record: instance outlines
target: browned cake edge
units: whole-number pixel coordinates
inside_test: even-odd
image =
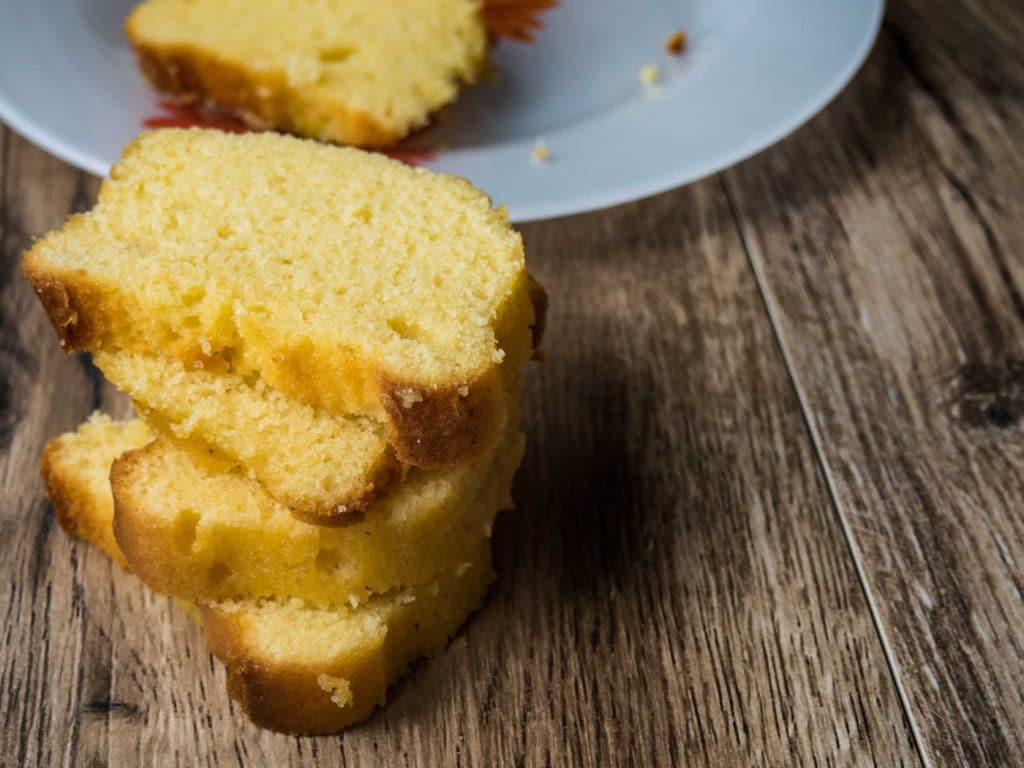
[[[326,502],[315,498],[287,498],[275,496],[268,487],[262,486],[277,501],[287,507],[295,518],[310,524],[331,527],[340,527],[356,521],[379,499],[388,493],[403,474],[403,466],[396,456],[392,446],[387,445],[372,466],[367,469],[363,481],[339,492]],[[193,455],[211,455],[230,464],[233,460],[218,453],[215,448],[199,439],[182,439],[175,435],[166,419],[160,414],[133,400],[135,410],[155,433],[168,442]],[[132,457],[126,454],[117,461],[132,462]]]
[[[256,725],[277,731],[315,735],[335,733],[369,717],[377,707],[385,704],[388,687],[402,676],[417,659],[435,656],[444,651],[450,639],[482,603],[494,578],[489,563],[478,563],[488,569],[488,577],[481,581],[468,580],[461,588],[466,594],[455,596],[442,594],[440,599],[431,601],[432,619],[445,628],[442,634],[422,639],[417,643],[402,642],[407,636],[420,630],[415,616],[407,617],[406,622],[389,625],[380,645],[367,648],[355,657],[324,659],[313,665],[287,665],[263,659],[258,649],[247,647],[237,614],[201,605],[200,610],[208,648],[227,666],[229,693]],[[341,707],[331,699],[332,691],[323,683],[325,676],[347,680],[352,692],[352,702]],[[466,603],[473,603],[470,611],[465,609]]]
[[[371,381],[376,380],[377,402],[390,422],[390,440],[400,461],[422,467],[450,466],[470,460],[497,444],[504,426],[507,407],[501,379],[501,366],[495,364],[468,378],[466,382],[442,387],[414,381],[400,381],[365,363]],[[122,325],[127,308],[116,306],[116,299],[105,295],[102,286],[92,283],[84,272],[48,270],[37,263],[34,249],[27,252],[22,263],[22,272],[39,297],[65,350],[96,349],[110,330]],[[277,363],[267,382],[288,396],[315,407],[325,407],[318,389],[309,384],[316,377],[306,368],[316,364],[297,352],[284,349],[274,356]],[[537,282],[528,276],[529,301],[532,306],[531,334],[537,340],[539,329],[543,329],[546,295]],[[332,515],[326,515],[326,524],[330,524]],[[352,506],[358,510],[359,505],[355,499]]]
[[[377,707],[384,705],[390,672],[379,656],[369,653],[358,659],[341,662],[333,660],[317,667],[275,664],[262,661],[255,650],[245,647],[235,616],[210,607],[200,606],[200,616],[208,649],[226,665],[228,693],[256,725],[277,731],[315,735],[334,733],[369,717]],[[320,683],[324,675],[346,679],[351,687],[361,693],[345,707],[339,707],[331,698],[331,690]]]
[[[45,494],[50,501],[57,520],[63,530],[71,536],[82,540],[99,548],[119,566],[125,570],[129,570],[128,564],[115,539],[110,526],[101,527],[97,522],[101,516],[96,507],[95,499],[81,488],[74,473],[68,472],[63,463],[62,455],[64,444],[62,435],[46,443],[40,459],[40,472],[44,485]]]
[[[182,581],[183,574],[177,567],[177,559],[166,557],[166,547],[171,546],[191,547],[189,531],[177,528],[171,521],[165,528],[154,529],[152,520],[138,504],[135,494],[131,491],[138,467],[151,452],[165,450],[168,443],[160,439],[140,448],[124,453],[114,461],[110,471],[110,481],[114,507],[113,532],[119,551],[132,570],[154,591],[171,595],[188,594],[188,580]],[[363,511],[347,514],[328,521],[324,518],[310,519],[301,518],[292,511],[294,516],[309,524],[335,526],[354,523],[362,519]]]
[[[464,385],[435,388],[425,387],[412,382],[400,382],[382,374],[379,378],[379,398],[391,425],[390,439],[400,460],[420,467],[437,468],[458,464],[492,449],[500,441],[507,417],[507,404],[501,378],[495,368]]]
[[[352,489],[347,497],[337,499],[337,503],[326,506],[314,503],[295,505],[288,505],[293,517],[309,524],[327,527],[341,527],[359,520],[374,503],[389,492],[402,476],[403,470],[402,466],[396,459],[392,450],[389,447],[370,473],[370,478],[357,489]]]
[[[129,16],[125,26],[126,35],[136,54],[139,67],[145,78],[156,90],[180,103],[213,106],[232,113],[253,129],[273,128],[305,135],[311,134],[293,120],[289,108],[289,85],[281,73],[263,72],[248,68],[188,45],[160,46],[145,41],[133,28],[133,17]],[[382,126],[365,112],[336,104],[315,138],[356,146],[370,147],[391,145],[403,135]]]
[[[102,329],[111,324],[107,308],[101,298],[102,294],[87,281],[83,273],[78,280],[72,279],[69,275],[49,272],[36,264],[34,250],[26,252],[22,265],[22,273],[37,295],[57,334],[62,348],[67,352],[95,347],[102,335]]]

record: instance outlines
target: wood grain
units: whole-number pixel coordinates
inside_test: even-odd
[[[301,739],[257,731],[230,707],[222,674],[183,613],[57,530],[40,494],[35,461],[44,440],[75,425],[96,405],[123,408],[79,357],[64,357],[14,265],[30,238],[89,202],[96,185],[6,132],[4,140],[2,358],[4,377],[2,468],[6,498],[0,517],[0,614],[4,619],[0,655],[0,763],[15,766],[92,765],[652,765],[920,765],[875,627],[721,185],[715,180],[612,211],[526,227],[531,264],[553,297],[545,362],[528,372],[529,453],[517,486],[518,511],[506,515],[495,530],[500,579],[488,603],[448,653],[419,668],[396,692],[388,708],[361,727],[335,738]]]
[[[744,233],[846,527],[927,758],[932,765],[997,766],[1024,765],[1024,341],[1024,60],[1020,55],[1024,4],[991,2],[939,4],[917,1],[892,3],[879,45],[861,76],[839,102],[791,141],[726,175]]]

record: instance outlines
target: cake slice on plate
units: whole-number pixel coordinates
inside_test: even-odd
[[[126,21],[126,34],[136,52],[142,72],[155,88],[181,102],[215,105],[232,112],[254,127],[267,127],[334,142],[360,146],[386,146],[426,123],[432,113],[456,98],[461,84],[475,81],[486,60],[488,42],[480,0],[148,0],[135,9]]]

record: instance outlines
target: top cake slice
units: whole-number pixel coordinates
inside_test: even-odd
[[[531,330],[534,320],[521,238],[510,226],[507,214],[465,180],[405,166],[378,155],[271,134],[234,135],[202,130],[166,130],[145,134],[130,145],[101,188],[96,208],[40,240],[24,257],[23,272],[36,290],[66,348],[167,354],[190,366],[260,379],[296,400],[334,412],[372,416],[389,423],[388,438],[402,461],[424,467],[451,465],[495,446],[505,423],[504,386],[532,353]]]
[[[253,126],[269,127],[346,144],[374,147],[389,144],[427,122],[431,113],[456,98],[460,82],[473,82],[486,59],[488,44],[480,0],[196,0],[148,0],[135,9],[126,22],[126,34],[137,53],[142,72],[157,89],[185,102],[211,102],[234,112]]]

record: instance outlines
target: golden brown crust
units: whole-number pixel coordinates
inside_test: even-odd
[[[426,468],[450,466],[470,460],[497,444],[505,422],[506,404],[501,380],[496,367],[462,384],[434,387],[419,382],[394,380],[385,374],[377,375],[377,401],[390,421],[390,441],[400,462]],[[37,293],[66,351],[96,348],[110,323],[98,290],[89,285],[84,275],[82,280],[73,281],[32,268],[27,257],[22,267],[26,277]],[[319,377],[309,375],[303,360],[317,360],[312,356],[279,354],[271,383],[289,396],[316,407],[327,407],[310,383]],[[397,465],[388,462],[361,496],[355,495],[339,515],[338,508],[296,510],[296,516],[305,521],[329,525],[346,524],[345,514],[362,511],[390,485],[399,470]],[[533,290],[530,297],[539,301],[540,294]],[[543,311],[535,308],[535,317],[543,318]],[[328,410],[337,411],[340,404],[332,403]],[[538,324],[535,320],[533,333],[536,339]],[[348,369],[358,369],[354,362]]]
[[[400,460],[420,467],[431,468],[450,466],[467,460],[492,449],[500,439],[507,417],[507,405],[501,379],[495,369],[461,385],[432,388],[409,382],[399,382],[382,375],[380,379],[379,400],[388,415],[391,427],[391,441]]]
[[[298,401],[336,413],[352,412],[362,407],[372,414],[380,406],[390,421],[390,440],[400,462],[426,468],[455,465],[469,460],[497,444],[503,429],[507,407],[500,378],[510,372],[497,366],[462,383],[437,387],[421,382],[397,380],[384,373],[374,373],[374,364],[342,350],[327,355],[307,344],[294,348],[280,347],[261,374],[267,383]],[[66,349],[96,349],[109,329],[117,325],[111,318],[129,313],[128,308],[117,304],[117,297],[108,297],[82,273],[72,279],[67,275],[35,267],[30,250],[21,266],[27,280],[32,284]],[[530,277],[528,285],[529,295],[511,299],[510,306],[521,300],[533,304],[532,336],[535,349],[543,332],[547,297],[540,284]],[[350,505],[355,513],[382,492],[392,474],[384,471],[361,506],[358,498]],[[346,524],[345,519],[329,522],[337,515],[326,514],[326,524]],[[175,355],[185,363],[191,354],[178,349]],[[308,509],[296,515],[311,523]],[[528,338],[519,345],[524,348],[530,343]],[[195,344],[185,344],[181,349],[191,349]]]
[[[400,460],[408,464],[427,468],[449,466],[464,462],[494,447],[500,438],[507,418],[507,406],[502,376],[511,373],[498,366],[463,383],[453,386],[431,387],[415,382],[398,380],[383,374],[378,377],[378,398],[389,418],[391,433],[390,440]],[[536,354],[544,334],[548,301],[547,293],[539,282],[527,273],[527,297],[532,313],[529,342]]]
[[[199,606],[208,649],[226,665],[228,692],[257,726],[281,732],[314,735],[334,733],[368,718],[377,707],[384,705],[389,681],[386,665],[381,663],[379,655],[365,654],[358,660],[345,665],[345,679],[358,694],[342,707],[332,699],[332,688],[321,683],[323,673],[317,669],[304,666],[267,663],[247,655],[245,649],[239,645],[241,632],[221,611]]]
[[[265,658],[262,648],[249,646],[244,617],[239,612],[225,611],[215,605],[200,607],[206,641],[211,652],[225,663],[228,673],[228,686],[231,696],[257,725],[277,731],[307,734],[331,734],[364,720],[385,703],[388,686],[397,680],[416,659],[441,653],[450,639],[482,601],[493,578],[488,556],[473,566],[481,571],[442,588],[435,597],[421,597],[412,603],[411,609],[398,614],[360,647],[336,658],[326,656],[313,664],[291,664]],[[341,696],[333,697],[332,680],[345,682]]]
[[[70,280],[65,277],[35,269],[31,250],[26,256],[22,264],[23,275],[36,293],[48,316],[66,352],[88,348],[101,338],[104,315],[96,294],[86,282]]]
[[[326,507],[313,504],[306,506],[288,506],[293,517],[309,524],[330,527],[338,527],[352,524],[359,521],[374,503],[388,493],[402,476],[402,466],[390,449],[383,460],[374,469],[371,480],[357,490],[355,489],[338,505]]]
[[[63,465],[61,453],[64,448],[60,437],[46,444],[40,459],[40,471],[46,495],[50,501],[57,520],[63,530],[70,535],[98,547],[123,569],[128,569],[127,561],[117,545],[108,527],[98,525],[101,516],[95,508],[96,501],[78,482],[77,476]]]
[[[298,124],[290,108],[291,90],[281,73],[258,72],[208,54],[190,46],[158,46],[147,43],[134,34],[129,20],[126,31],[137,57],[140,70],[154,88],[176,101],[189,104],[201,103],[214,105],[232,113],[255,129],[274,128],[344,144],[367,147],[392,145],[401,135],[384,128],[364,112],[336,105],[321,128],[313,134],[307,126]]]
[[[301,402],[333,412],[346,412],[357,402],[369,413],[382,411],[388,422],[388,439],[400,462],[425,468],[452,466],[472,459],[497,444],[504,425],[505,403],[500,371],[496,367],[463,383],[435,386],[419,381],[397,379],[371,365],[347,359],[344,353],[338,353],[336,366],[326,357],[306,349],[293,352],[280,352],[262,373],[269,384],[285,394]],[[314,388],[311,382],[331,380],[338,385],[328,390]],[[368,376],[371,383],[369,397],[364,393],[363,382]],[[342,379],[337,376],[337,370],[356,372]],[[333,397],[344,390],[344,397]]]
[[[263,487],[275,500],[287,507],[294,518],[310,524],[329,527],[340,527],[358,522],[374,503],[388,493],[402,476],[402,465],[390,447],[386,447],[376,464],[367,470],[367,479],[359,485],[346,489],[344,495],[338,495],[329,503],[314,498],[292,499],[272,495],[271,488]],[[215,460],[230,465],[233,460],[217,453],[215,449],[196,438],[196,442],[178,438],[163,415],[133,400],[135,411],[145,419],[150,428],[159,433],[163,439],[187,452],[198,460],[211,455],[217,456]]]
[[[153,590],[166,594],[179,594],[176,575],[173,571],[165,573],[153,567],[153,563],[163,563],[164,559],[151,556],[150,547],[167,547],[168,538],[162,532],[149,527],[139,527],[134,524],[141,516],[132,513],[133,498],[123,490],[135,468],[137,456],[153,448],[154,442],[141,448],[127,452],[113,462],[110,472],[110,482],[113,496],[114,514],[112,525],[113,536],[128,567]]]
[[[207,648],[226,665],[229,693],[256,725],[278,731],[308,734],[330,734],[366,719],[379,706],[383,705],[392,672],[384,644],[386,631],[372,640],[370,645],[342,659],[324,658],[317,666],[281,663],[263,659],[259,648],[248,648],[244,620],[238,613],[223,610],[217,607],[200,604],[199,609]],[[331,686],[323,684],[325,675],[346,680],[351,700],[334,701]]]

